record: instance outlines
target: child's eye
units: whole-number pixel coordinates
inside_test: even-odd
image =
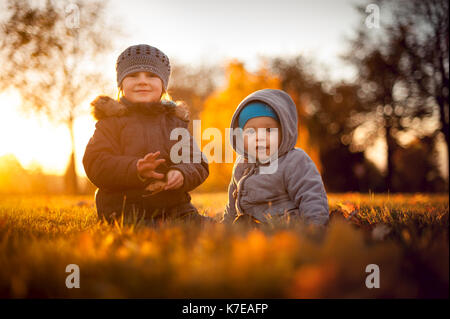
[[[244,134],[247,135],[251,135],[256,133],[254,132],[256,132],[254,128],[248,128],[244,130]]]
[[[266,128],[266,132],[269,133],[274,133],[274,135],[277,131],[278,133],[278,128]]]

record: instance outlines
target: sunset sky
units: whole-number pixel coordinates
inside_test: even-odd
[[[167,0],[161,1],[111,0],[108,9],[108,19],[119,22],[126,36],[111,54],[105,57],[104,64],[100,66],[111,81],[111,88],[115,88],[115,60],[122,50],[133,44],[145,43],[158,47],[169,56],[173,64],[178,63],[197,65],[204,63],[223,65],[228,59],[235,58],[245,62],[246,67],[254,71],[259,65],[261,56],[277,56],[284,57],[302,54],[313,57],[324,66],[318,72],[320,77],[352,80],[353,69],[342,62],[338,56],[347,49],[345,37],[351,35],[360,19],[353,7],[359,0],[341,0],[289,1],[285,0],[269,1],[253,0],[247,1]],[[38,162],[47,173],[61,174],[65,169],[70,150],[70,137],[66,128],[49,123],[45,118],[28,117],[18,112],[21,97],[12,91],[0,93],[0,105],[2,112],[0,119],[0,156],[10,153],[14,154],[25,168]],[[85,176],[81,161],[85,146],[93,132],[95,123],[91,117],[87,116],[77,119],[75,126],[77,150],[77,168],[80,176]],[[379,145],[370,151],[371,157],[383,165],[383,145]],[[84,108],[88,109],[90,101],[86,101]],[[94,95],[105,93],[98,91]]]

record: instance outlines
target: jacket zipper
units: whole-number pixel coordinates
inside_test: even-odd
[[[147,129],[147,125],[145,124],[145,120],[141,117],[139,117],[139,119],[143,127],[144,131],[145,138],[146,142],[146,153],[150,153],[149,152],[148,146],[150,145],[149,140]]]
[[[250,168],[248,172],[246,174],[244,171],[244,175],[237,184],[236,187],[236,191],[237,195],[236,197],[235,208],[238,216],[239,215],[243,215],[244,213],[243,209],[240,206],[240,200],[242,196],[242,192],[245,180],[252,175],[253,175],[256,170],[256,166]]]
[[[150,143],[149,145],[149,139],[147,130],[147,126],[145,125],[145,121],[142,117],[138,116],[139,121],[141,124],[143,128],[146,142],[146,154],[144,154],[144,156],[149,153],[148,145],[149,147]],[[144,198],[148,196],[149,195],[145,195],[145,191],[141,194],[141,198]]]

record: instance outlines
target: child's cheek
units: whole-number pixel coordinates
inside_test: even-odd
[[[271,156],[277,152],[278,152],[278,150],[280,142],[280,136],[279,131],[271,131],[269,139],[267,141],[267,155],[270,156]]]
[[[244,147],[246,152],[253,156],[257,155],[256,154],[256,134],[248,134],[244,135]]]

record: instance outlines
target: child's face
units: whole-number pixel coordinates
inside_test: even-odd
[[[256,117],[247,121],[243,129],[244,139],[244,147],[247,153],[262,162],[267,161],[274,153],[278,151],[282,136],[281,127],[278,121],[277,121],[271,117]]]
[[[137,72],[128,75],[123,79],[122,83],[122,87],[125,98],[132,102],[136,103],[140,103],[153,102],[159,101],[162,93],[162,82],[160,78],[154,75],[149,72]]]

